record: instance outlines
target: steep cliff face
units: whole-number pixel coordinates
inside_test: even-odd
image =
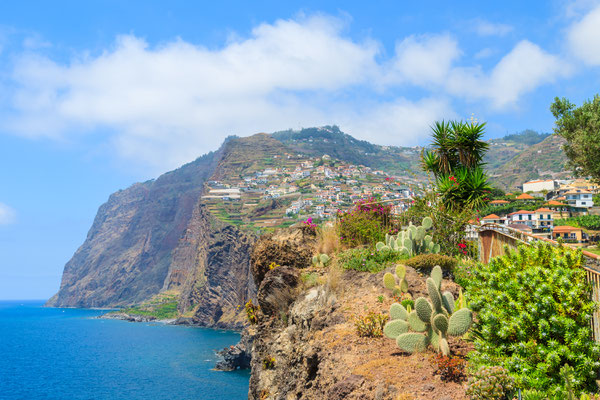
[[[192,216],[192,212],[202,192],[203,182],[211,175],[220,156],[218,152],[206,155],[174,171],[164,174],[156,180],[135,184],[129,188],[112,194],[107,202],[100,207],[85,241],[65,267],[59,292],[48,302],[48,306],[87,307],[100,307],[128,305],[138,303],[159,292],[164,285],[171,262],[171,252],[176,247]]]
[[[218,220],[211,215],[203,204],[199,203],[195,209],[192,218],[183,238],[173,253],[172,261],[164,289],[180,291],[179,310],[184,313],[191,313],[190,324],[223,328],[242,328],[245,324],[242,306],[247,299],[255,295],[256,290],[251,278],[250,263],[250,252],[254,237]]]

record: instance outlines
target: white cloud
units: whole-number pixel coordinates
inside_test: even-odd
[[[504,36],[509,33],[513,31],[514,28],[510,25],[499,23],[495,23],[482,19],[476,19],[474,22],[474,29],[476,33],[482,36]]]
[[[571,67],[557,56],[547,53],[538,46],[524,39],[516,45],[509,53],[502,58],[489,74],[485,74],[480,67],[462,68],[454,69],[448,82],[448,90],[458,96],[462,96],[471,100],[480,99],[488,99],[494,108],[501,109],[515,104],[523,95],[531,92],[541,85],[553,82],[560,77],[568,76],[571,71]]]
[[[600,65],[600,5],[588,12],[581,20],[576,22],[569,28],[567,36],[569,47],[573,54],[583,61],[586,65],[596,66]]]
[[[16,213],[12,208],[5,204],[1,203],[0,204],[0,225],[7,225],[12,223],[15,222],[16,218]]]
[[[455,38],[448,34],[413,35],[399,41],[392,57],[381,60],[380,45],[372,40],[357,41],[345,36],[343,21],[325,15],[259,24],[247,38],[235,37],[219,48],[210,49],[180,40],[150,46],[143,39],[130,35],[118,37],[113,47],[96,56],[84,53],[67,63],[59,63],[30,48],[22,54],[14,66],[9,84],[0,90],[9,100],[0,109],[0,129],[28,137],[46,137],[58,140],[73,140],[90,133],[105,135],[119,157],[138,165],[155,167],[155,173],[175,167],[219,146],[226,135],[246,135],[283,129],[336,123],[353,135],[382,144],[415,144],[429,132],[429,127],[435,119],[455,117],[451,97],[485,101],[499,110],[514,104],[525,94],[563,74],[566,68],[559,59],[527,41],[522,41],[494,67],[487,72],[477,65],[458,66],[462,52]],[[402,91],[406,85],[426,89],[413,99]]]
[[[440,35],[425,35],[417,36],[413,35],[406,38],[396,45],[396,54],[391,64],[391,67],[385,80],[386,83],[397,83],[406,82],[417,85],[426,85],[432,83],[441,83],[446,77],[453,63],[458,59],[461,54],[458,44],[454,38],[447,34]]]

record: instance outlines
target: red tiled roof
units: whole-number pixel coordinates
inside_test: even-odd
[[[578,231],[581,231],[581,228],[574,227],[570,226],[555,226],[553,230],[554,232],[563,233]]]
[[[547,208],[540,208],[536,210],[534,211],[536,212],[553,212],[553,211]]]
[[[491,203],[489,204],[506,204],[510,203],[509,201],[505,200],[494,200],[489,202]]]
[[[509,214],[509,216],[513,215],[522,214],[532,214],[536,213],[534,211],[520,210],[516,212],[514,212]]]
[[[523,200],[530,200],[534,199],[534,197],[528,194],[524,193],[516,197],[516,199]]]
[[[497,215],[495,214],[491,214],[487,216],[481,219],[487,220],[485,219],[499,219],[501,218]]]
[[[562,206],[565,204],[563,203],[555,200],[551,200],[547,202],[546,205],[551,206]]]

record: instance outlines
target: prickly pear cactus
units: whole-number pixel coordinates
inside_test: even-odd
[[[422,221],[422,225],[418,226],[410,224],[405,230],[401,231],[395,236],[386,234],[385,238],[385,242],[377,242],[376,247],[377,251],[392,250],[411,257],[415,255],[427,253],[439,253],[441,247],[434,242],[432,236],[426,233],[434,226],[431,217],[425,217]]]
[[[329,262],[330,261],[330,257],[326,254],[321,254],[313,256],[312,261],[313,265],[318,267],[322,267],[326,266]]]
[[[410,312],[400,304],[394,302],[390,309],[390,320],[384,328],[385,336],[391,339],[395,339],[397,344],[401,349],[410,353],[424,351],[430,346],[444,355],[450,355],[448,336],[462,336],[471,328],[473,318],[471,310],[462,306],[462,293],[457,303],[450,292],[441,292],[442,272],[441,267],[437,266],[432,269],[431,275],[426,281],[429,300],[423,297],[417,298],[414,302],[414,311]],[[389,274],[388,281],[395,280],[394,274]],[[384,275],[384,285],[386,280]]]
[[[404,265],[398,264],[395,269],[395,275],[391,273],[385,273],[383,279],[383,283],[385,288],[392,291],[393,295],[399,297],[404,293],[408,293],[408,283],[406,279],[406,269]]]

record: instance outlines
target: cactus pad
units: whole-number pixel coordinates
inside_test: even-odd
[[[406,274],[406,268],[404,265],[400,264],[398,264],[395,269],[396,276],[400,279],[401,279],[405,278]]]
[[[396,286],[396,280],[393,274],[389,273],[385,273],[384,277],[383,278],[384,287],[390,290],[394,290]]]
[[[448,324],[448,334],[454,336],[459,336],[463,335],[470,329],[472,322],[472,312],[467,308],[462,308],[451,315]]]
[[[434,280],[436,285],[438,289],[441,287],[441,283],[443,276],[442,268],[438,265],[437,265],[432,269],[430,277]]]
[[[401,279],[399,285],[400,289],[402,293],[406,293],[408,290],[408,281],[407,283],[406,279]]]
[[[397,303],[393,303],[390,308],[390,319],[392,320],[396,320],[398,319],[406,321],[408,318],[409,313],[408,312],[402,304]]]
[[[407,322],[401,319],[397,319],[388,322],[384,327],[383,334],[387,337],[391,339],[396,339],[400,335],[408,332],[409,327]]]
[[[422,226],[427,230],[429,230],[433,225],[433,221],[431,217],[424,217],[422,221]]]
[[[431,316],[433,311],[431,305],[425,298],[421,297],[415,300],[415,310],[418,316],[423,322],[428,323],[430,322]]]
[[[426,335],[419,333],[403,333],[397,337],[396,342],[399,347],[404,350],[411,353],[416,352],[420,352],[425,351],[429,343],[429,339]]]
[[[448,339],[442,338],[441,338],[439,342],[439,349],[441,353],[445,356],[448,356],[450,352],[449,347],[447,340]]]
[[[427,326],[418,316],[416,312],[417,311],[412,311],[409,315],[407,320],[409,324],[411,329],[416,332],[425,332],[427,328]]]
[[[444,307],[449,314],[453,313],[455,309],[455,302],[452,293],[445,291],[442,296],[442,303]]]
[[[380,242],[379,241],[376,245],[376,250],[379,251],[384,247],[386,246],[387,240],[386,238],[386,243]]]
[[[439,313],[442,311],[442,301],[441,296],[436,283],[433,278],[427,278],[426,283],[428,292],[431,302],[434,307],[435,311]]]
[[[320,262],[325,266],[330,260],[330,257],[326,254],[321,254],[319,257]]]
[[[447,333],[448,327],[448,318],[442,314],[437,314],[433,319],[433,324],[432,324],[435,329],[443,334]]]

